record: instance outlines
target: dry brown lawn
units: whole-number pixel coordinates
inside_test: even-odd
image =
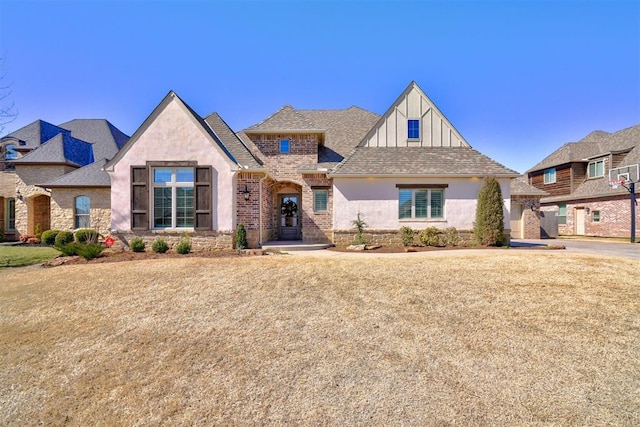
[[[0,425],[242,425],[247,424],[364,425],[640,425],[640,262],[630,260],[561,253],[491,252],[476,254],[449,254],[445,256],[349,257],[318,258],[298,256],[204,259],[193,258],[66,266],[49,269],[30,267],[0,271]]]

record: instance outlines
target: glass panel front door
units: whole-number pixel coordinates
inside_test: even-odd
[[[296,240],[300,239],[299,208],[299,199],[298,195],[282,195],[280,198],[280,211],[279,238],[282,240]]]

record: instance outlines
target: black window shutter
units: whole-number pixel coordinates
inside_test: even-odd
[[[212,175],[212,168],[209,166],[195,167],[195,230],[210,230],[212,222],[212,199],[211,195]]]
[[[148,177],[148,170],[146,166],[131,166],[131,230],[147,230],[149,226],[149,200]]]

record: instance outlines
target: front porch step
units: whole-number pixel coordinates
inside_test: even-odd
[[[269,241],[262,245],[262,249],[265,250],[279,251],[283,252],[290,251],[294,251],[317,250],[326,249],[335,245],[329,243],[323,244],[325,243],[312,244],[293,240],[295,241]]]

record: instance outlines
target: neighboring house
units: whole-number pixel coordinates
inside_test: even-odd
[[[630,195],[627,189],[621,186],[614,190],[609,185],[609,180],[622,178],[636,182],[640,179],[638,167],[640,160],[640,124],[614,133],[594,131],[578,142],[565,144],[526,172],[529,183],[539,189],[546,191],[549,195],[541,199],[541,211],[556,218],[556,222],[549,225],[548,234],[628,237],[630,233],[631,218]],[[640,213],[636,213],[636,228],[640,227]],[[636,193],[640,192],[640,186],[636,186]]]
[[[79,119],[64,123],[58,126],[39,120],[0,139],[5,161],[0,169],[1,194],[0,201],[4,201],[3,225],[7,239],[15,239],[20,235],[32,235],[38,230],[43,231],[49,229],[73,230],[79,228],[94,228],[105,234],[110,230],[110,189],[109,176],[101,169],[107,159],[113,157],[129,138],[105,119]]]
[[[168,94],[115,157],[103,167],[111,177],[112,232],[126,243],[132,236],[141,236],[150,241],[160,236],[177,242],[187,231],[196,247],[231,246],[237,224],[244,223],[250,245],[254,247],[272,240],[300,240],[304,242],[346,244],[353,240],[353,222],[359,212],[368,225],[368,236],[374,241],[399,242],[398,229],[405,224],[417,230],[430,226],[470,231],[473,226],[477,196],[483,178],[492,174],[500,183],[505,205],[505,231],[509,235],[510,180],[519,175],[473,149],[415,83],[411,83],[383,116],[355,107],[342,110],[299,110],[287,105],[263,121],[235,134],[216,113],[202,119],[172,91]]]

